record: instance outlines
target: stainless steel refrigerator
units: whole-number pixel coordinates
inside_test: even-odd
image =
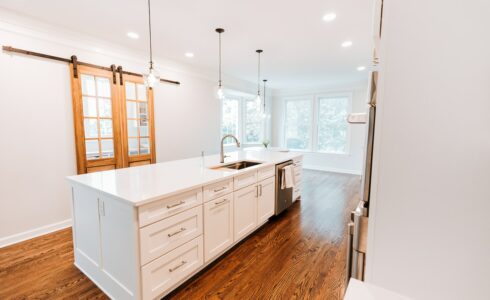
[[[376,106],[376,87],[378,76],[377,71],[372,71],[370,81],[369,99],[367,113],[359,114],[350,114],[347,121],[353,126],[360,126],[357,124],[367,124],[366,128],[367,132],[365,146],[365,155],[360,195],[360,200],[355,210],[351,212],[351,219],[348,225],[348,230],[349,234],[348,238],[347,257],[347,282],[351,277],[360,280],[364,280],[364,273],[366,261],[367,236],[368,228],[369,206],[372,169],[373,145],[375,130]]]

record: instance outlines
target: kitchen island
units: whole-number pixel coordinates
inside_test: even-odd
[[[300,196],[302,155],[296,153],[265,151],[240,151],[231,153],[224,164],[220,164],[218,155],[208,156],[68,177],[72,188],[73,226],[75,265],[112,299],[157,299],[166,295],[268,221],[275,211],[275,165],[291,160],[294,164],[295,181],[294,200]],[[230,169],[223,166],[241,161],[260,163],[241,169]]]

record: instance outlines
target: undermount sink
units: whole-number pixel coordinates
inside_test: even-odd
[[[213,169],[218,169],[225,168],[230,169],[239,170],[247,168],[261,164],[261,162],[247,161],[239,161],[237,162],[224,165],[217,166],[212,168]]]

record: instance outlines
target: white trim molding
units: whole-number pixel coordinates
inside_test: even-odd
[[[303,165],[303,169],[328,172],[340,173],[356,175],[361,175],[361,171],[359,170],[340,169],[336,168],[326,167],[322,167],[307,165]]]
[[[63,229],[67,228],[72,226],[72,219],[68,219],[63,221],[43,226],[30,230],[19,233],[5,237],[0,239],[0,248],[1,248],[17,243],[37,237]]]

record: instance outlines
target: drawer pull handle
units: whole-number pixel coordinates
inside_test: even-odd
[[[217,205],[222,204],[228,201],[228,199],[223,199],[222,201],[216,202],[213,204]]]
[[[168,237],[171,237],[182,232],[186,230],[186,228],[182,227],[181,229],[175,232],[171,233],[168,234]]]
[[[169,272],[173,272],[181,267],[188,262],[183,260],[180,264],[174,267],[169,269]]]
[[[171,208],[182,205],[183,204],[185,204],[185,201],[181,201],[179,202],[171,205],[167,205],[167,208]]]
[[[216,189],[214,189],[215,194],[217,192],[218,192],[222,191],[228,188],[226,187],[228,186],[226,186]]]

